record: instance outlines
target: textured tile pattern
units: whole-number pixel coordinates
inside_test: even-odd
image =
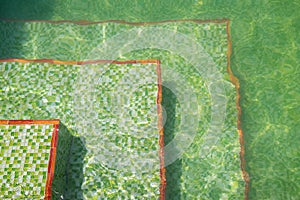
[[[226,23],[198,23],[190,21],[186,22],[170,22],[138,26],[131,24],[109,23],[92,24],[83,26],[69,23],[54,24],[46,23],[35,23],[1,22],[3,30],[0,34],[4,36],[11,33],[11,39],[3,41],[2,45],[10,47],[11,51],[7,53],[5,48],[0,48],[1,54],[12,55],[33,59],[38,58],[51,58],[61,60],[130,59],[161,59],[162,77],[164,87],[170,91],[168,96],[164,96],[167,114],[165,130],[174,148],[166,154],[166,158],[175,158],[168,167],[169,179],[167,190],[167,198],[172,199],[227,199],[242,199],[244,194],[244,183],[241,172],[239,154],[240,148],[237,126],[236,92],[234,86],[230,81],[227,71],[228,39]],[[73,135],[81,135],[80,129],[85,129],[86,134],[90,134],[95,127],[91,119],[95,116],[99,116],[98,109],[101,102],[93,103],[98,94],[94,94],[95,82],[99,83],[100,79],[95,79],[94,72],[82,74],[80,81],[73,99],[67,100],[70,109],[61,114],[67,126],[72,127],[79,124],[79,130],[71,127]],[[44,114],[51,115],[56,110],[54,104],[49,104],[53,107]],[[22,107],[12,99],[8,99],[8,106],[15,104],[18,108]],[[28,35],[23,40],[17,40],[19,35]],[[72,120],[68,117],[64,117],[66,113],[71,116],[76,116]],[[80,125],[85,121],[90,121],[88,126]],[[107,124],[114,126],[119,123],[112,121]],[[93,194],[97,194],[98,189],[93,189]],[[12,111],[16,108],[12,105],[12,109],[2,108]],[[113,185],[114,177],[109,177]],[[89,166],[96,171],[98,167]],[[97,144],[98,140],[89,140]],[[117,139],[116,141],[128,142]],[[106,103],[111,101],[107,98]],[[97,83],[96,87],[101,88]],[[99,119],[104,123],[104,119]],[[70,87],[74,87],[73,83]]]
[[[53,131],[53,125],[33,125],[30,124],[26,125],[0,125],[0,139],[1,144],[0,157],[0,182],[1,186],[0,199],[42,199],[45,195],[46,184],[49,161],[50,157],[51,143]]]
[[[89,198],[96,197],[102,198],[106,197],[123,199],[136,197],[151,198],[158,198],[160,185],[159,158],[158,154],[159,146],[159,132],[157,128],[157,102],[158,89],[157,82],[158,76],[156,62],[149,63],[117,64],[112,63],[83,65],[40,63],[2,62],[0,66],[2,87],[3,92],[0,97],[5,106],[1,107],[2,117],[13,119],[23,118],[27,119],[60,118],[68,128],[71,133],[81,139],[73,138],[70,158],[66,157],[68,150],[57,151],[63,158],[68,159],[69,164],[67,175],[68,186],[65,191],[57,190],[53,191],[54,196],[58,198],[62,195],[71,199]],[[55,183],[59,185],[59,179],[66,179],[61,174]],[[67,145],[69,140],[64,140],[61,145]],[[148,158],[147,162],[143,162],[144,158]]]

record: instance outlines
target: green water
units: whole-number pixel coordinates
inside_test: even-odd
[[[300,40],[299,36],[300,28],[300,1],[274,1],[258,0],[254,2],[249,0],[245,1],[193,1],[189,0],[183,1],[171,1],[167,0],[159,1],[99,1],[92,0],[86,1],[65,1],[61,0],[53,1],[2,1],[0,3],[0,18],[12,19],[79,20],[99,21],[113,19],[124,20],[132,22],[157,21],[173,19],[214,19],[229,18],[231,22],[231,30],[233,49],[231,60],[231,66],[234,73],[240,80],[241,87],[242,125],[245,137],[245,141],[247,169],[250,174],[250,192],[249,199],[298,199],[300,195],[300,136],[297,131],[300,127],[300,90],[299,86],[300,68]],[[17,53],[8,55],[12,57],[19,57]]]

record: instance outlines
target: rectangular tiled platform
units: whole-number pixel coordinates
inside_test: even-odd
[[[8,59],[0,64],[0,71],[4,73],[0,80],[4,92],[0,97],[4,104],[0,109],[3,118],[60,118],[65,125],[65,132],[71,132],[73,138],[69,157],[65,156],[70,152],[64,149],[57,153],[57,160],[68,160],[68,172],[63,172],[61,167],[56,168],[53,186],[52,195],[59,198],[61,196],[68,199],[112,198],[118,198],[125,199],[130,197],[155,198],[163,198],[165,183],[162,149],[163,145],[162,110],[161,106],[162,94],[160,71],[160,62],[156,60],[103,61],[69,62],[54,60],[34,60]],[[63,189],[59,187],[58,181],[62,182],[66,179],[63,174],[67,174],[67,188]],[[146,154],[149,158],[153,168],[146,167],[143,162]],[[58,169],[60,175],[56,175]]]
[[[161,61],[161,75],[163,82],[163,105],[167,115],[164,126],[166,138],[165,157],[167,183],[166,199],[241,199],[246,196],[249,183],[244,166],[243,136],[240,125],[239,88],[238,80],[234,77],[230,69],[231,45],[228,20],[201,21],[197,20],[178,20],[150,23],[129,23],[117,21],[101,22],[0,22],[2,38],[11,37],[3,41],[1,51],[5,58],[20,57],[29,59],[86,60],[110,59],[119,60],[156,59]],[[147,100],[155,101],[154,88],[140,93],[136,92],[131,106],[137,108],[140,112],[131,112],[126,116],[119,115],[118,110],[131,111],[124,103],[113,105],[117,93],[114,91],[120,91],[122,96],[127,94],[120,84],[125,81],[122,77],[132,66],[97,66],[88,70],[83,66],[67,66],[60,63],[56,65],[42,66],[22,62],[22,67],[15,67],[17,64],[5,59],[0,67],[0,77],[2,72],[0,100],[6,102],[0,108],[0,116],[6,119],[39,117],[37,118],[60,118],[74,135],[82,136],[88,152],[84,160],[83,181],[76,183],[76,190],[70,190],[69,194],[76,194],[70,199],[82,199],[81,197],[113,198],[125,191],[119,185],[124,182],[133,193],[133,198],[142,199],[157,199],[158,193],[159,174],[153,169],[153,179],[146,178],[134,179],[137,183],[128,182],[125,178],[118,179],[102,162],[88,162],[94,159],[92,151],[100,149],[99,140],[105,144],[101,138],[106,137],[106,141],[113,140],[113,144],[121,149],[120,153],[133,142],[135,150],[142,148],[157,147],[157,132],[144,131],[147,135],[145,140],[125,140],[117,134],[119,126],[128,130],[138,125],[138,131],[147,123],[134,123],[124,126],[124,122],[132,122],[142,116],[148,108]],[[95,128],[100,130],[97,140],[92,133]],[[144,80],[144,76],[132,76],[135,81]],[[154,71],[145,70],[150,76],[154,80]],[[95,98],[100,100],[92,106]],[[26,39],[20,39],[18,35],[23,35]],[[103,98],[106,94],[114,98]],[[106,74],[110,75],[105,78],[99,78]],[[144,188],[136,193],[136,188]],[[113,150],[110,145],[108,151]],[[116,113],[110,115],[111,111]]]
[[[58,134],[59,120],[0,120],[0,140],[1,144],[0,157],[0,178],[1,186],[0,199],[51,199],[52,189],[61,190],[58,188],[52,188],[52,184],[54,176],[55,170],[56,155],[58,140]],[[58,166],[64,166],[62,163]],[[60,160],[58,162],[65,162]],[[66,145],[65,148],[69,148]]]

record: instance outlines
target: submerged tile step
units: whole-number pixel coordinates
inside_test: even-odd
[[[0,154],[0,182],[1,184],[0,199],[43,199],[50,200],[52,196],[52,191],[56,191],[61,193],[65,190],[66,184],[66,173],[65,173],[67,162],[66,155],[57,155],[63,152],[68,152],[71,144],[70,138],[63,130],[59,132],[59,120],[0,120],[0,141],[1,145]]]

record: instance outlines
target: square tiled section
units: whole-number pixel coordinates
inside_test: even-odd
[[[51,198],[51,188],[54,171],[54,167],[56,154],[56,147],[58,135],[58,120],[42,121],[23,120],[19,121],[14,120],[10,121],[6,120],[0,122],[0,141],[1,145],[0,154],[0,176],[1,190],[0,195],[1,199],[46,199]]]
[[[52,188],[52,198],[77,199],[106,199],[122,199],[135,198],[156,199],[164,195],[164,187],[165,183],[164,170],[160,171],[163,161],[162,146],[163,148],[162,110],[160,106],[162,95],[160,71],[160,62],[156,60],[142,60],[112,61],[102,60],[81,62],[50,60],[31,60],[9,59],[0,64],[0,84],[4,92],[0,94],[3,104],[0,108],[0,117],[8,119],[42,119],[57,118],[61,120],[58,143],[62,142],[64,148],[57,148],[55,171]],[[67,170],[63,171],[62,161],[66,162]],[[65,180],[67,187],[61,188]],[[66,148],[72,142],[72,148]],[[66,134],[70,133],[71,141]]]

